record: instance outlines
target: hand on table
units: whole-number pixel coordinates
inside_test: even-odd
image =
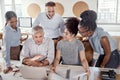
[[[52,66],[50,66],[50,71],[55,73],[55,71],[56,67]]]
[[[43,66],[43,63],[41,62],[30,60],[31,61],[27,61],[26,64],[26,65],[30,66],[39,67]]]

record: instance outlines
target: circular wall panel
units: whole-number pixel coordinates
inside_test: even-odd
[[[38,4],[34,3],[30,4],[27,8],[27,12],[30,17],[34,18],[39,14],[41,10]]]
[[[64,12],[64,8],[62,4],[57,2],[56,1],[56,6],[57,10],[56,8],[56,13],[60,14],[62,16]]]
[[[73,12],[76,17],[79,17],[82,12],[89,9],[88,5],[86,5],[88,4],[82,1],[78,1],[80,2],[75,3],[73,7]]]

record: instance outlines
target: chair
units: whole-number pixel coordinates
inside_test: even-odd
[[[89,66],[93,66],[93,65],[95,61],[93,58],[94,53],[93,49],[90,44],[89,41],[90,40],[83,40],[83,38],[78,36],[76,38],[81,41],[83,42],[85,49],[85,55],[88,62]]]

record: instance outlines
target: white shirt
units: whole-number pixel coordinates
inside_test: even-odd
[[[64,22],[61,16],[57,14],[56,14],[50,19],[47,17],[45,11],[44,13],[40,13],[36,19],[33,24],[33,27],[37,25],[39,25],[43,27],[45,34],[44,36],[47,37],[52,38],[56,38],[60,36],[61,34],[62,36],[62,32],[63,33],[65,28],[64,27]]]
[[[39,45],[38,46],[32,38],[31,38],[27,40],[26,40],[23,46],[23,48],[21,52],[20,57],[21,63],[23,59],[27,57],[35,57],[33,56],[41,54],[48,57],[47,58],[47,59],[51,65],[52,61],[53,63],[54,55],[54,43],[52,39],[48,38],[44,38],[42,43]]]

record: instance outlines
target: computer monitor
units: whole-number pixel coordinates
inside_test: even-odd
[[[18,21],[19,27],[27,28],[31,28],[32,26],[32,18],[30,17],[18,17]]]

